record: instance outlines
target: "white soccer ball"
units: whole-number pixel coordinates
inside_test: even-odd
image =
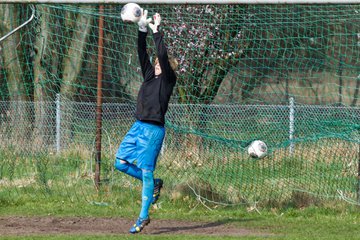
[[[124,22],[131,22],[135,23],[139,22],[140,19],[142,14],[142,9],[138,4],[134,3],[128,3],[122,7],[121,12],[121,17]]]
[[[255,158],[259,158],[260,159],[266,156],[267,154],[267,146],[263,141],[259,140],[255,140],[249,145],[248,149],[248,153],[251,157]]]

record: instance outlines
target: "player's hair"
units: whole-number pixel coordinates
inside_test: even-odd
[[[168,56],[168,60],[172,69],[174,70],[172,71],[176,71],[178,67],[178,65],[179,65],[177,60],[174,56],[170,55]],[[155,60],[154,64],[157,64],[159,60],[158,61],[158,57],[156,57]]]

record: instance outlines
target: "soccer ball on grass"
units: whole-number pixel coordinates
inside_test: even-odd
[[[138,4],[134,3],[128,3],[122,7],[121,12],[121,17],[124,22],[130,22],[135,23],[139,22],[140,19],[142,14],[142,9]]]
[[[251,157],[260,159],[265,157],[267,154],[267,146],[263,141],[259,140],[255,140],[249,145],[248,149],[248,153]]]

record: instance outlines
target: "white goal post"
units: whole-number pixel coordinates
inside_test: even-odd
[[[102,4],[125,4],[131,2],[142,4],[360,4],[360,0],[1,0],[1,3],[56,3],[87,4],[91,3]]]

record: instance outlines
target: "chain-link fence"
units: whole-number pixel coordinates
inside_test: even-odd
[[[275,199],[281,202],[293,200],[295,192],[304,192],[318,197],[343,198],[356,203],[359,186],[356,179],[359,173],[360,115],[360,108],[335,106],[277,105],[205,105],[171,104],[167,116],[167,133],[158,163],[157,174],[162,175],[175,190],[178,185],[184,185],[202,198],[212,201],[227,203],[254,202]],[[3,152],[1,162],[1,179],[14,179],[30,178],[46,171],[44,183],[50,181],[54,184],[56,178],[66,182],[72,175],[68,173],[73,171],[93,177],[96,130],[96,103],[89,103],[62,101],[52,102],[0,102],[1,147]],[[113,164],[114,156],[120,142],[134,121],[135,104],[104,103],[102,107],[102,178],[112,183],[127,180],[114,173]],[[257,161],[249,157],[246,151],[247,146],[253,139],[261,139],[267,143],[269,150],[268,157]],[[7,170],[20,164],[19,156],[22,166],[32,170],[15,173]],[[51,169],[52,160],[46,159],[62,155],[65,161],[54,160],[57,171]],[[35,158],[40,160],[28,160]]]

